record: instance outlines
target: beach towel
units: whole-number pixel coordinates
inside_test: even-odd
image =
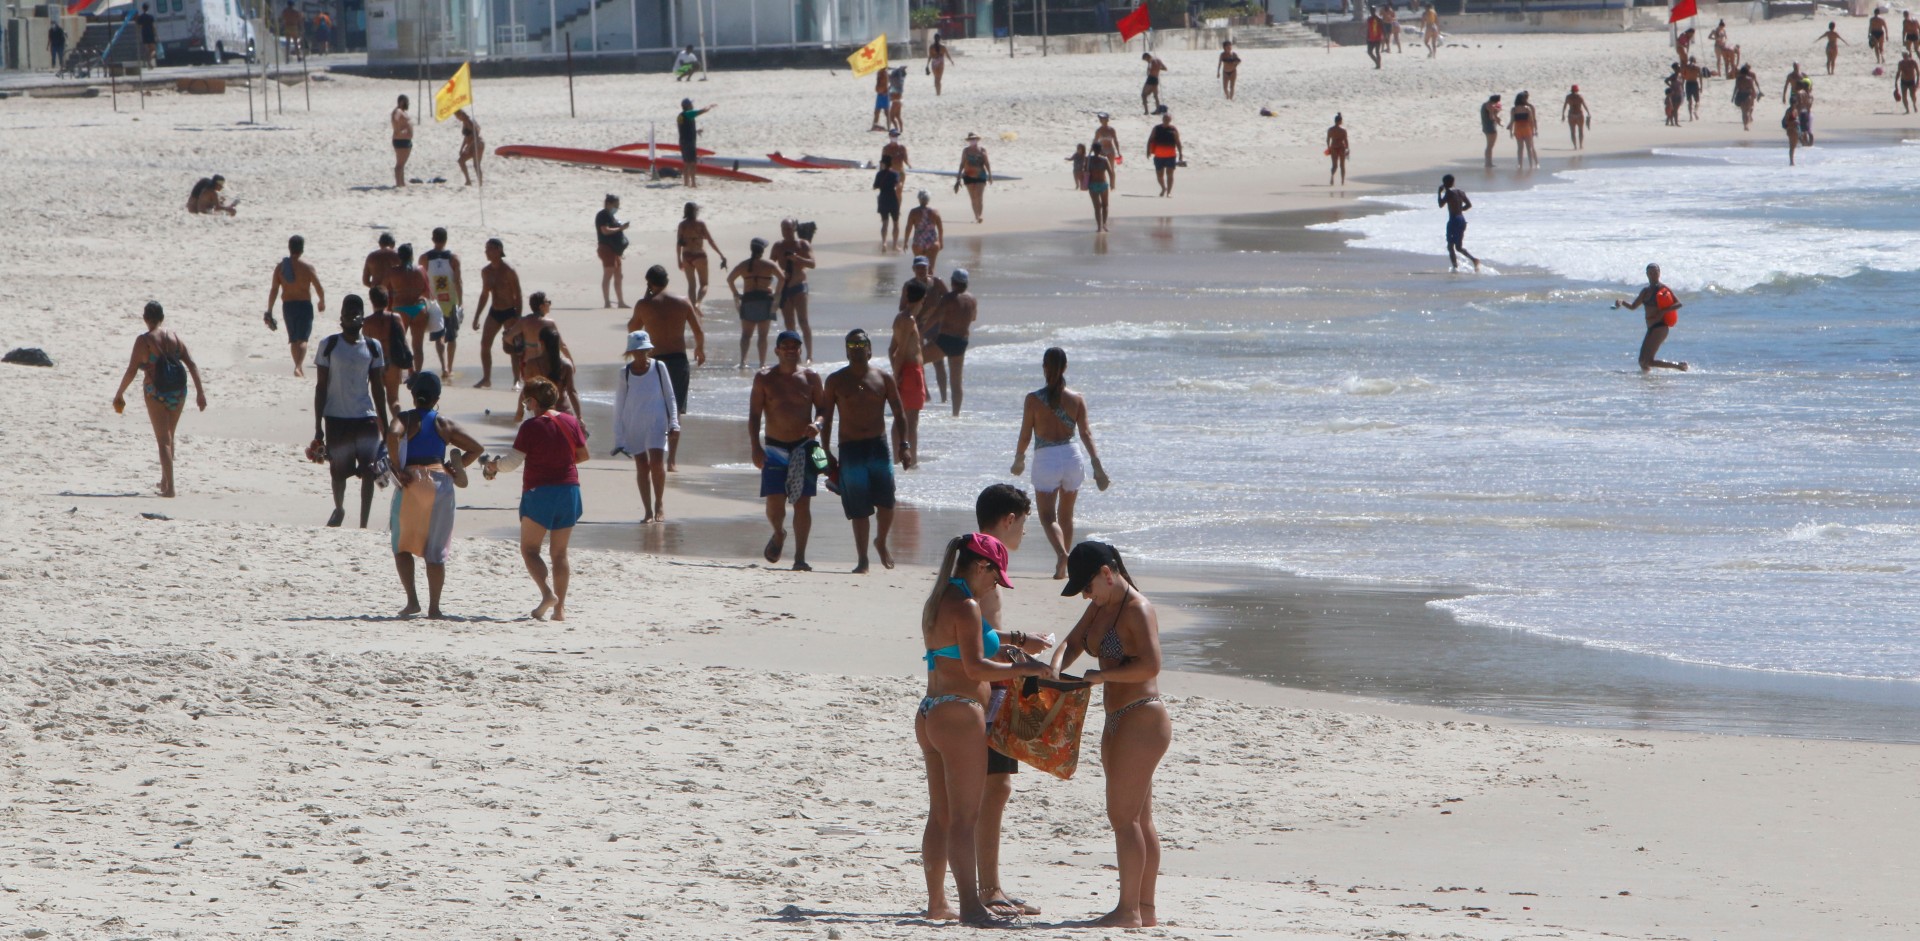
[[[415,479],[394,493],[390,523],[392,550],[395,554],[405,553],[418,556],[429,564],[441,565],[447,561],[453,527],[456,498],[453,479],[442,465],[414,465]]]
[[[1071,779],[1077,768],[1081,736],[1091,695],[1091,684],[1075,679],[1050,680],[1028,677],[1012,689],[989,730],[989,744],[995,750],[1063,780]]]

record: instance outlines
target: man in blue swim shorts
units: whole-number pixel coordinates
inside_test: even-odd
[[[276,264],[271,276],[270,289],[264,321],[270,330],[276,327],[272,309],[276,299],[280,300],[296,376],[304,376],[304,364],[315,312],[314,299],[318,297],[318,309],[324,313],[326,307],[324,290],[313,267],[302,260],[304,238],[295,234],[288,241],[289,254]]]
[[[853,528],[858,562],[852,573],[863,574],[869,570],[867,547],[870,517],[878,516],[878,528],[872,542],[883,566],[892,569],[894,562],[886,542],[892,525],[895,495],[887,418],[889,408],[892,414],[891,437],[903,470],[914,466],[913,448],[903,440],[905,413],[894,377],[883,369],[871,367],[872,342],[866,331],[856,329],[847,335],[846,348],[849,365],[831,374],[826,381],[821,440],[831,445],[836,412],[842,424],[838,460],[839,485],[843,509]]]
[[[787,534],[785,523],[788,504],[792,504],[795,539],[794,571],[812,571],[805,558],[811,526],[811,501],[817,492],[817,474],[812,463],[812,452],[820,433],[817,406],[824,386],[818,373],[801,365],[803,338],[796,330],[780,332],[775,345],[777,364],[759,371],[753,380],[748,426],[753,462],[761,471],[760,491],[773,532],[762,554],[770,564],[779,562]],[[764,418],[765,438],[761,437]]]
[[[1455,186],[1455,177],[1450,174],[1444,176],[1437,197],[1438,205],[1447,209],[1449,216],[1446,232],[1447,249],[1452,269],[1458,271],[1458,256],[1463,255],[1468,258],[1477,272],[1480,266],[1479,260],[1464,248],[1463,241],[1467,223],[1464,214],[1473,205],[1464,192]]]

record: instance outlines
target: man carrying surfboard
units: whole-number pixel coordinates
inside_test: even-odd
[[[1671,362],[1658,360],[1657,353],[1668,336],[1670,328],[1677,324],[1677,311],[1684,305],[1678,300],[1673,291],[1660,281],[1661,269],[1657,264],[1649,264],[1646,269],[1648,284],[1633,300],[1624,304],[1618,299],[1613,300],[1615,310],[1623,306],[1630,310],[1644,308],[1647,329],[1638,357],[1639,367],[1644,374],[1655,367],[1685,371],[1689,368],[1686,362]]]

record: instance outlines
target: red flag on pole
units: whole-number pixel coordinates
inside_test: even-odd
[[[1147,4],[1143,1],[1130,13],[1118,21],[1116,26],[1124,41],[1128,41],[1151,28]],[[1684,0],[1691,5],[1694,0]]]
[[[1697,16],[1697,0],[1677,0],[1670,13],[1669,24],[1676,23],[1683,19],[1693,18]]]
[[[65,7],[65,12],[69,15],[76,15],[82,12],[96,2],[96,0],[70,0]]]

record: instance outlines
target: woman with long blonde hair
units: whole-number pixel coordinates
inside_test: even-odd
[[[973,925],[1002,925],[1006,920],[988,909],[979,895],[975,833],[987,771],[986,711],[991,682],[1052,675],[1049,667],[1002,642],[998,631],[984,621],[977,597],[1011,585],[1006,573],[1008,558],[1006,547],[993,536],[972,532],[949,541],[934,586],[922,609],[922,630],[928,676],[927,691],[916,712],[915,731],[927,768],[931,807],[923,835],[922,856],[928,892],[927,918],[960,920]],[[945,873],[951,862],[960,910],[949,907],[944,893]]]

